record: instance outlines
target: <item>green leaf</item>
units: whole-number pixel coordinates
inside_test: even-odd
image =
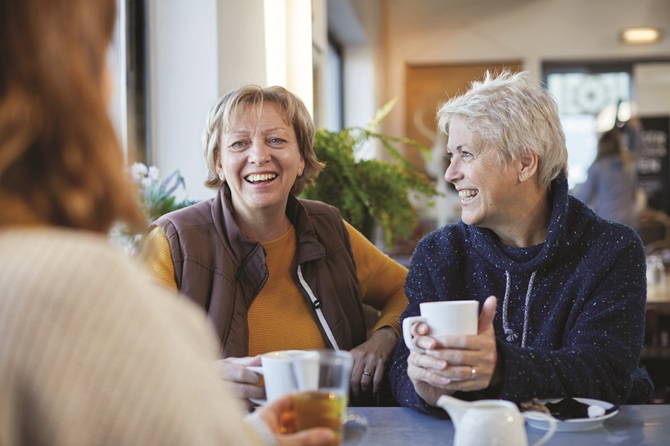
[[[314,143],[314,149],[318,159],[326,164],[317,179],[315,184],[304,191],[301,197],[325,202],[337,207],[345,219],[371,240],[375,224],[385,230],[386,244],[390,247],[396,242],[407,239],[412,236],[417,225],[417,215],[410,197],[413,195],[430,199],[438,195],[434,183],[428,176],[414,168],[402,155],[395,144],[408,144],[416,147],[428,155],[429,149],[416,141],[382,134],[374,130],[395,105],[394,99],[383,106],[374,116],[367,128],[346,128],[339,132],[332,132],[322,129],[317,130]],[[356,160],[356,155],[368,142],[379,141],[393,160],[389,162],[381,160]]]

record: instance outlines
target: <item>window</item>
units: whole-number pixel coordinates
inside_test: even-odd
[[[544,70],[548,89],[557,99],[562,124],[564,129],[568,151],[569,175],[568,180],[571,188],[586,180],[587,171],[596,156],[598,135],[614,127],[618,122],[627,121],[630,116],[631,92],[631,64],[610,65],[612,64],[595,65],[597,64],[565,66],[545,64]]]
[[[131,159],[147,163],[148,159],[149,147],[148,114],[147,106],[148,98],[148,88],[147,84],[145,23],[146,19],[146,0],[119,0],[117,4],[117,17],[115,34],[109,51],[108,62],[113,79],[114,91],[110,108],[110,115],[126,155],[131,155]]]
[[[331,131],[339,131],[343,129],[343,71],[341,48],[333,38],[329,38],[328,41],[326,71],[324,79],[325,85],[325,102],[324,106],[325,128]]]
[[[148,60],[146,34],[147,12],[147,0],[119,0],[126,3],[125,13],[126,29],[126,93],[127,115],[127,147],[128,153],[133,155],[137,161],[149,163],[150,143],[150,137],[148,112],[149,95],[147,69]]]

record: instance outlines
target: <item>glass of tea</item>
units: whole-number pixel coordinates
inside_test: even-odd
[[[337,434],[331,446],[344,445],[348,446],[361,445],[367,436],[368,426],[367,420],[363,415],[352,413],[347,413],[350,377],[353,362],[353,358],[349,352],[340,350],[320,350],[310,352],[292,359],[292,365],[294,384],[297,391],[293,396],[295,411],[294,430],[299,431],[316,427],[328,427]]]

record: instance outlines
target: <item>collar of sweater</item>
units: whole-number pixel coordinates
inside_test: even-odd
[[[546,241],[542,245],[525,248],[512,248],[504,246],[497,238],[491,230],[474,226],[467,226],[461,221],[460,223],[470,239],[473,247],[484,259],[502,269],[511,273],[532,273],[551,263],[558,256],[565,255],[571,244],[576,242],[586,223],[586,217],[589,213],[581,212],[576,208],[582,207],[578,201],[568,195],[568,186],[567,177],[561,173],[552,183],[549,194],[552,210]]]
[[[220,233],[222,239],[227,241],[239,264],[243,264],[255,257],[255,252],[264,250],[260,243],[246,237],[239,228],[235,218],[235,213],[232,201],[232,195],[228,185],[224,183],[214,201],[212,210],[216,228]],[[286,213],[291,223],[295,227],[297,244],[301,247],[298,251],[298,263],[325,256],[325,251],[316,234],[305,209],[296,197],[289,194]],[[264,255],[258,257],[264,271]]]

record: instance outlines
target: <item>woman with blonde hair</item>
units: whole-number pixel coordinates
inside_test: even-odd
[[[179,290],[207,311],[219,335],[223,359],[220,363],[225,378],[234,383],[240,398],[264,399],[264,389],[258,385],[260,377],[245,367],[260,365],[260,354],[278,350],[342,349],[351,351],[354,361],[350,380],[353,404],[391,404],[390,393],[384,391],[391,354],[399,336],[399,318],[407,303],[402,287],[408,270],[378,249],[359,232],[343,219],[336,208],[321,202],[296,198],[323,166],[317,159],[313,147],[315,127],[307,108],[297,96],[283,88],[247,85],[224,94],[210,110],[203,138],[203,149],[208,169],[206,185],[217,192],[214,198],[168,214],[157,220],[148,240],[149,266],[166,287]],[[381,313],[377,322],[367,325],[363,304],[369,304]]]

